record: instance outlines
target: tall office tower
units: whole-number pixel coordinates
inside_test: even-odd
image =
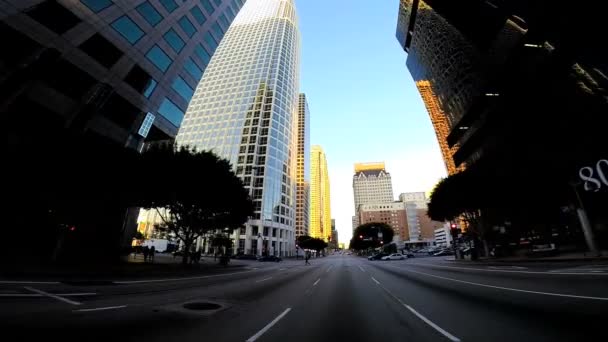
[[[243,179],[245,185],[250,191],[255,207],[254,217],[247,223],[245,228],[234,232],[235,245],[240,253],[290,255],[295,252],[296,162],[297,154],[300,39],[294,0],[248,0],[234,21],[212,59],[192,99],[177,137],[178,144],[193,146],[201,150],[211,150],[231,162],[237,175]]]
[[[2,129],[17,140],[40,139],[47,142],[66,129],[111,141],[124,146],[140,149],[146,141],[174,139],[193,92],[218,44],[222,39],[245,0],[198,1],[156,0],[137,1],[85,0],[37,0],[31,1],[9,0],[0,2],[0,34],[5,48],[0,56],[0,110],[4,116]]]
[[[390,173],[386,172],[384,162],[374,162],[372,163],[357,163],[354,165],[355,173],[353,177],[354,204],[355,208],[355,216],[353,219],[353,232],[360,223],[359,219],[359,206],[366,204],[391,203],[394,201],[393,195],[392,182]]]
[[[311,181],[310,192],[311,196],[310,211],[310,236],[327,241],[329,236],[331,236],[331,217],[330,194],[330,184],[326,156],[321,146],[313,145],[311,155]]]
[[[371,204],[362,204],[359,208],[359,224],[378,223],[384,223],[392,227],[394,231],[393,241],[398,242],[407,241],[409,238],[408,221],[407,219],[405,203],[397,201],[395,202],[391,202]]]
[[[309,109],[305,94],[300,94],[298,105],[298,125],[296,181],[297,190],[296,191],[296,216],[295,220],[296,228],[296,236],[309,235],[309,220],[310,214],[309,210],[310,204],[310,144],[310,116]]]

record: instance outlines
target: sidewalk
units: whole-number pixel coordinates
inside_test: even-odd
[[[25,265],[5,264],[0,264],[0,281],[13,280],[58,281],[70,282],[79,281],[90,281],[101,282],[113,280],[131,280],[172,277],[184,277],[218,273],[228,269],[234,271],[242,269],[247,265],[237,260],[231,260],[228,266],[219,265],[218,260],[214,261],[213,257],[203,257],[199,264],[183,266],[181,257],[174,258],[170,255],[157,254],[153,262],[144,262],[142,254],[136,256],[130,255],[128,259],[120,263],[113,264],[77,265],[29,264]]]
[[[444,259],[445,261],[469,263],[482,263],[486,262],[499,263],[523,263],[546,262],[575,262],[598,263],[604,263],[608,262],[608,251],[601,251],[602,256],[598,257],[591,256],[589,253],[578,252],[564,253],[554,256],[546,257],[532,257],[520,256],[496,258],[488,257],[481,257],[478,261],[473,261],[464,259],[456,260],[454,256]]]

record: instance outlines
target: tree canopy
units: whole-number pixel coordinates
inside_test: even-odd
[[[373,222],[360,225],[356,228],[350,243],[350,249],[361,250],[371,248],[376,248],[388,243],[392,242],[394,234],[393,228],[389,224],[378,222]],[[382,234],[382,238],[377,237],[380,231]]]
[[[296,240],[299,247],[303,249],[307,249],[314,250],[318,252],[326,248],[327,248],[328,244],[323,240],[319,238],[315,238],[305,235],[301,236],[298,236]]]

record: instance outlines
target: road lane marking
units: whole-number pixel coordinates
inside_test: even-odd
[[[23,287],[26,289],[32,292],[38,293],[38,294],[46,296],[63,302],[74,305],[81,305],[82,303],[71,300],[67,298],[63,297],[53,294],[40,290],[30,287]]]
[[[433,322],[402,301],[400,298],[395,295],[374,278],[372,276],[372,280],[374,280],[380,288],[397,301],[403,306],[420,319],[440,333],[453,342],[460,342],[460,339],[443,329]]]
[[[326,271],[327,274],[333,267],[333,265],[329,267]]]
[[[118,309],[125,308],[128,306],[126,305],[122,305],[120,306],[116,306],[104,307],[87,309],[83,309],[73,310],[73,312],[89,312],[102,311]]]
[[[177,278],[155,279],[146,280],[124,281],[115,281],[112,283],[119,284],[133,284],[154,283],[165,282],[178,281],[195,280],[200,279],[204,279],[223,276],[227,276],[239,274],[248,273],[255,271],[256,269],[253,270],[245,271],[228,273],[211,275],[194,277]]]
[[[432,327],[443,335],[450,340],[454,342],[458,342],[461,340],[440,327],[430,320],[424,316],[408,305],[402,303],[407,309],[419,318],[430,326]]]
[[[272,277],[267,277],[269,278],[265,278],[257,281],[255,282],[258,283],[266,281],[272,279]]]
[[[16,293],[10,294],[2,293],[4,294],[0,294],[0,297],[43,297],[46,295],[38,294],[30,294]],[[98,294],[96,293],[68,293],[66,294],[55,294],[63,297],[78,296],[94,296]]]
[[[477,286],[509,291],[525,293],[536,294],[550,296],[572,298],[593,300],[608,301],[608,297],[601,297],[585,296],[565,294],[558,293],[527,290],[497,286],[466,281],[440,276],[430,274],[411,270],[403,269],[404,271],[415,273],[432,277],[440,279],[472,285]],[[386,265],[393,268],[394,266]]]
[[[556,275],[591,275],[598,276],[596,275],[604,276],[608,276],[608,273],[589,273],[573,272],[547,271],[523,271],[517,270],[495,269],[487,269],[467,267],[462,267],[448,266],[419,263],[412,262],[407,265],[426,267],[431,268],[435,267],[438,268],[443,268],[465,270],[471,270],[489,272],[512,273],[533,274]]]
[[[280,268],[279,271],[282,271],[286,269],[287,268]]]
[[[358,266],[359,268],[362,272],[367,272],[360,266]]]
[[[318,279],[314,282],[313,286],[315,286],[320,282],[320,278]]]
[[[291,308],[288,308],[284,311],[272,321],[254,335],[245,341],[248,342],[254,342],[279,321],[286,315],[291,311]]]

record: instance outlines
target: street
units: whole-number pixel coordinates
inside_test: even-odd
[[[52,340],[179,341],[398,341],[575,341],[586,335],[608,341],[608,333],[602,325],[608,315],[608,267],[604,264],[586,266],[574,264],[546,265],[507,265],[465,264],[446,261],[442,258],[419,258],[396,261],[371,261],[357,256],[335,255],[311,260],[312,265],[306,267],[303,260],[290,260],[279,263],[262,263],[254,261],[238,261],[246,266],[212,274],[182,278],[71,283],[1,280],[0,286],[0,326],[4,336],[16,336],[15,340],[24,341],[42,338]],[[193,310],[183,307],[188,303],[218,304],[213,310]]]

